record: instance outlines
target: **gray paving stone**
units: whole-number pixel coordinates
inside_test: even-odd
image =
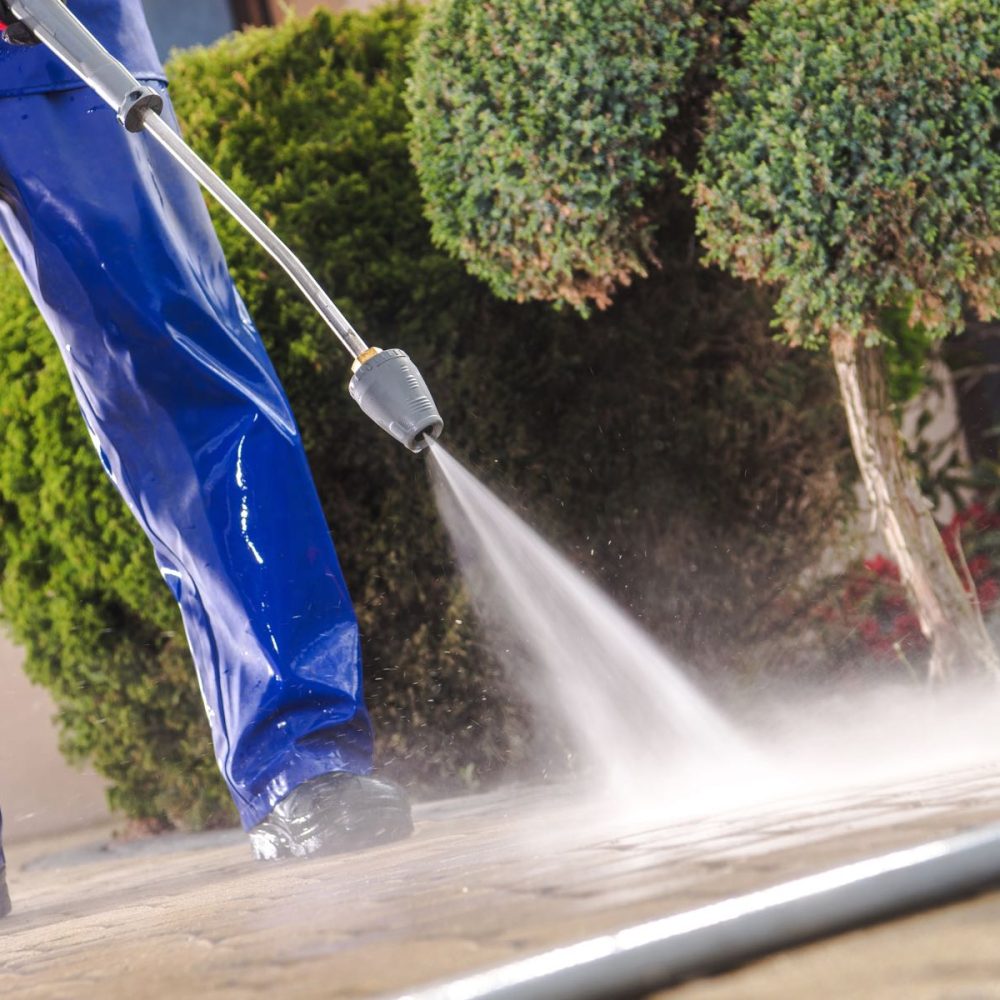
[[[566,790],[514,788],[484,796],[417,806],[415,835],[408,841],[349,856],[303,862],[255,864],[240,833],[162,838],[122,846],[94,836],[54,846],[26,845],[8,859],[16,912],[0,924],[0,996],[11,1000],[197,996],[217,1000],[260,996],[346,998],[386,996],[860,858],[1000,820],[1000,771],[983,765],[897,785],[745,807],[724,812],[616,827],[612,811],[592,802],[579,802]],[[931,947],[936,935],[951,948],[958,930],[998,940],[1000,900],[985,899],[947,919],[944,911],[897,926],[929,926],[895,983],[925,983],[916,964],[927,959],[929,981],[943,982],[953,969],[961,988],[997,997],[999,947],[972,958]],[[817,945],[812,988],[804,989],[792,963],[810,949],[767,960],[772,986],[745,980],[723,992],[722,979],[686,986],[674,993],[688,1000],[727,996],[868,996],[863,993],[822,993],[831,960],[822,949]],[[862,941],[893,932],[894,925],[859,934]],[[869,960],[877,966],[884,952],[874,949]]]

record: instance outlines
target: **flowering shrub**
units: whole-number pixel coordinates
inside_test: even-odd
[[[839,591],[816,605],[811,613],[828,637],[855,643],[877,658],[892,659],[924,655],[928,646],[921,632],[918,619],[909,605],[897,565],[885,556],[877,555],[848,569],[839,582]],[[957,514],[941,531],[944,545],[967,591],[975,590],[975,597],[984,615],[996,609],[1000,599],[1000,512],[990,509],[984,503],[975,503]]]

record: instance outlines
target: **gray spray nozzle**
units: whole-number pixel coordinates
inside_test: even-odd
[[[351,396],[372,420],[412,451],[419,452],[429,446],[425,435],[435,438],[439,437],[443,428],[443,421],[420,372],[403,350],[395,349],[382,351],[373,347],[356,361],[354,374],[349,386]]]

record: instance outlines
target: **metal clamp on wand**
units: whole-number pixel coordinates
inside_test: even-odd
[[[61,0],[7,0],[15,15],[62,61],[113,108],[123,126],[130,132],[144,131],[153,138],[231,214],[282,267],[355,360],[349,393],[372,419],[413,452],[427,448],[426,436],[439,437],[444,424],[420,372],[403,351],[370,348],[294,253],[184,141],[160,116],[164,100],[155,90],[140,83],[120,62],[113,57]]]

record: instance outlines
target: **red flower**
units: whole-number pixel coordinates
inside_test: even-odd
[[[981,578],[989,572],[992,566],[992,561],[987,555],[977,555],[968,561],[968,570],[970,575],[975,579]]]
[[[870,559],[866,560],[864,564],[867,569],[878,577],[895,581],[899,581],[899,570],[896,564],[881,554]]]
[[[985,505],[980,501],[974,501],[969,507],[965,509],[965,513],[969,521],[978,521],[988,517],[989,515]]]
[[[881,631],[878,621],[873,617],[867,617],[859,624],[859,631],[865,641],[871,644],[875,644],[881,637]]]
[[[977,594],[980,605],[985,610],[990,609],[997,601],[1000,596],[1000,584],[996,579],[992,578],[981,583],[977,589]]]
[[[908,612],[896,616],[893,621],[892,632],[897,641],[912,640],[922,637],[919,621],[916,615]]]

